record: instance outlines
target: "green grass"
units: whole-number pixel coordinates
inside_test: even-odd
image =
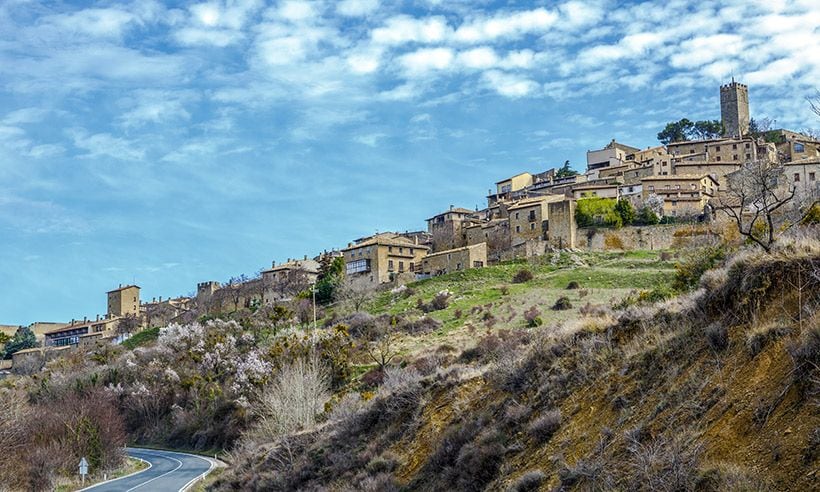
[[[459,346],[476,339],[479,334],[500,329],[525,327],[523,311],[534,306],[540,311],[544,324],[542,328],[581,316],[578,309],[588,303],[609,305],[625,297],[632,290],[650,290],[670,283],[674,275],[674,261],[661,259],[661,251],[633,251],[629,252],[583,252],[574,254],[546,255],[531,262],[520,260],[482,268],[453,273],[408,284],[412,294],[393,294],[389,291],[378,294],[367,310],[374,315],[387,314],[395,315],[404,313],[418,315],[417,302],[428,303],[439,291],[448,290],[452,295],[447,309],[432,312],[427,314],[443,324],[434,334],[405,340],[410,351],[446,342]],[[522,284],[512,284],[513,275],[524,267],[533,273],[533,280]],[[568,296],[573,306],[572,310],[554,311],[550,308],[560,296]],[[489,328],[483,317],[485,312],[490,312],[497,321]],[[581,289],[567,290],[567,285],[572,281],[578,282]],[[474,331],[466,329],[468,324],[474,326]],[[460,318],[455,315],[457,310],[461,311]]]
[[[156,340],[159,335],[159,327],[151,328],[136,333],[120,344],[127,349],[132,350],[138,347],[146,345]]]

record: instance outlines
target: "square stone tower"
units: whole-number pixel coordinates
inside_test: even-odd
[[[720,96],[721,120],[724,127],[724,136],[729,137],[741,137],[748,134],[750,118],[749,114],[748,93],[748,86],[735,82],[733,78],[731,83],[720,86]]]
[[[117,289],[108,292],[108,307],[107,312],[110,317],[117,317],[129,314],[139,316],[139,309],[140,301],[139,297],[140,291],[140,287],[135,285],[130,285],[126,286],[121,286]]]

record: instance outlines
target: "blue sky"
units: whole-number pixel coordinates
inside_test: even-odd
[[[91,316],[105,311],[105,292],[121,283],[138,282],[145,298],[192,293],[197,282],[254,273],[271,262],[345,246],[349,240],[378,231],[425,228],[424,219],[452,205],[480,206],[493,182],[523,170],[538,171],[569,161],[582,170],[586,150],[603,146],[612,138],[640,147],[656,144],[655,135],[669,120],[719,118],[718,86],[733,75],[750,86],[752,116],[775,118],[780,126],[799,130],[820,126],[804,102],[820,81],[820,3],[754,1],[625,3],[609,2],[345,1],[63,2],[0,0],[0,275],[0,323],[16,324]]]

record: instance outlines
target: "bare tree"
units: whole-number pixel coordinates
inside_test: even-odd
[[[364,282],[356,282],[351,279],[346,278],[340,287],[336,291],[335,297],[337,301],[345,302],[351,306],[355,312],[359,312],[364,305],[372,298],[372,292]]]
[[[816,200],[812,200],[808,195],[798,195],[795,187],[789,184],[782,164],[765,158],[745,163],[741,169],[729,175],[726,196],[719,201],[720,206],[735,223],[740,234],[760,246],[766,251],[770,251],[779,234],[801,221]]]
[[[255,431],[256,436],[265,440],[272,440],[301,429],[310,429],[316,422],[316,417],[324,410],[324,405],[330,397],[330,375],[315,353],[305,358],[300,358],[280,370],[269,384],[259,393],[256,413],[259,419]]]
[[[127,313],[118,321],[116,331],[117,335],[129,335],[134,332],[139,328],[140,324],[140,320],[135,314]]]
[[[811,109],[816,115],[820,116],[820,90],[817,90],[814,96],[807,96],[806,98],[809,104]]]
[[[373,340],[364,345],[364,349],[369,358],[375,362],[382,371],[386,368],[399,353],[396,344],[396,334],[390,328],[390,326],[379,324],[376,329],[377,333]]]
[[[289,299],[298,294],[308,289],[311,285],[306,272],[302,270],[295,270],[289,270],[276,278],[270,282],[270,286],[274,294],[278,299],[285,300]]]

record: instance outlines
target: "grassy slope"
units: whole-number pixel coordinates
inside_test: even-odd
[[[447,290],[452,293],[450,305],[444,310],[432,312],[428,315],[443,323],[436,333],[416,337],[404,336],[401,342],[402,355],[410,357],[446,344],[461,350],[473,344],[483,334],[500,330],[526,327],[523,312],[535,305],[546,326],[577,318],[580,310],[587,303],[594,305],[609,305],[615,300],[621,299],[634,289],[649,290],[669,282],[674,272],[674,261],[662,260],[659,251],[636,251],[621,253],[585,253],[548,256],[535,263],[515,262],[450,274],[413,283],[408,286],[416,293],[408,297],[382,292],[367,309],[373,314],[396,314],[417,311],[416,306],[419,299],[427,303],[440,291]],[[512,277],[521,269],[533,271],[534,279],[521,285],[512,283]],[[568,296],[573,306],[571,310],[557,311],[550,309],[560,296]],[[491,312],[496,322],[489,329],[484,318],[487,312]],[[566,290],[567,285],[572,281],[578,282],[582,289]],[[510,291],[506,295],[502,292],[505,288]]]

